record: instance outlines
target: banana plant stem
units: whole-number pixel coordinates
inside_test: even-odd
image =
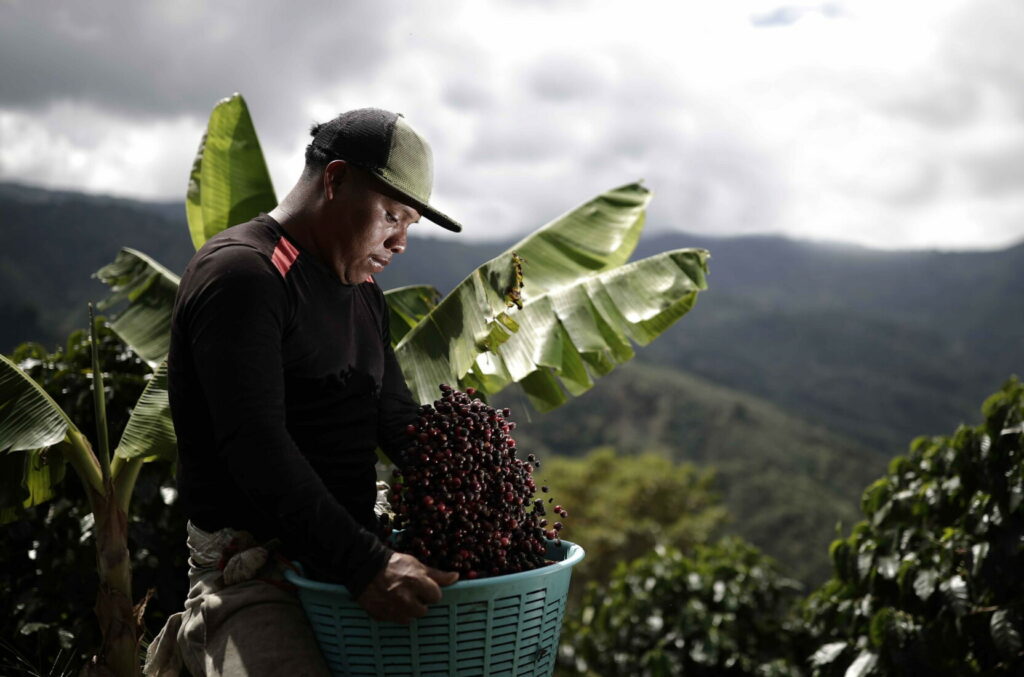
[[[111,477],[110,466],[110,457],[108,431],[105,403],[105,391],[102,368],[99,358],[99,349],[97,343],[99,333],[97,320],[94,315],[93,303],[89,303],[90,327],[90,341],[92,365],[92,383],[98,448],[97,453],[104,485],[108,483]]]

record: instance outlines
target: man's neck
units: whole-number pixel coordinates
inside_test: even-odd
[[[330,265],[329,261],[324,260],[313,235],[315,223],[317,219],[316,215],[310,207],[311,201],[307,188],[300,181],[268,215],[272,218],[305,250],[322,260],[325,264]]]
[[[320,203],[309,186],[300,181],[276,207],[268,213],[302,249],[312,255],[337,276],[339,280],[344,282],[344,272],[326,251],[318,243],[316,234],[323,217],[318,207]]]

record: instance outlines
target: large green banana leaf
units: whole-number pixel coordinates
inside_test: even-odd
[[[217,103],[211,114],[207,129],[201,141],[189,179],[186,202],[186,214],[194,246],[197,250],[211,237],[232,225],[248,221],[262,211],[271,211],[277,204],[272,184],[248,108],[242,96],[237,93]]]
[[[0,355],[0,524],[8,522],[15,518],[20,509],[44,502],[53,496],[53,486],[64,477],[64,459],[61,453],[48,453],[50,448],[64,441],[69,432],[76,430],[66,414],[39,385],[5,356]]]
[[[630,340],[644,346],[658,336],[693,307],[699,291],[706,288],[707,250],[684,249],[667,252],[597,274],[529,300],[514,316],[519,328],[503,344],[478,356],[472,368],[458,380],[463,387],[473,386],[487,393],[495,393],[514,381],[521,386],[533,406],[540,411],[547,411],[567,402],[567,394],[578,396],[593,386],[593,376],[601,376],[634,356]]]
[[[396,350],[415,399],[425,403],[437,398],[439,383],[457,383],[492,394],[517,381],[535,408],[544,412],[567,402],[566,391],[575,397],[591,387],[594,377],[602,376],[634,356],[631,341],[645,346],[693,307],[698,291],[706,288],[707,250],[693,249],[667,252],[588,277],[538,297],[528,297],[521,310],[511,312],[501,326],[515,325],[501,340],[488,342],[450,341],[448,348],[461,348],[460,360],[473,354],[472,364],[460,373],[452,369],[441,348],[448,326],[454,326],[458,313],[470,312],[456,305],[446,313],[435,313],[422,324],[435,323],[437,343],[403,341]],[[472,303],[471,294],[453,295],[448,298]],[[480,294],[479,283],[470,288]]]
[[[179,277],[143,253],[130,248],[122,248],[114,261],[96,272],[95,276],[111,287],[113,293],[98,305],[103,310],[127,301],[128,305],[110,322],[111,328],[134,350],[141,356],[152,363],[161,362],[169,351],[171,313],[179,284]]]
[[[144,462],[159,460],[174,462],[177,456],[177,443],[170,412],[167,388],[167,365],[164,361],[158,368],[147,385],[134,408],[115,451],[115,455],[126,460],[141,457]]]
[[[396,346],[396,353],[410,388],[420,402],[429,402],[435,399],[439,383],[456,383],[466,376],[482,353],[493,352],[519,329],[518,316],[510,308],[521,304],[523,298],[537,298],[553,290],[578,283],[581,279],[622,265],[633,252],[644,224],[644,212],[652,194],[640,184],[633,183],[608,191],[553,220],[470,274]],[[637,293],[651,294],[638,287]],[[477,372],[488,373],[482,366]],[[489,388],[481,387],[486,392],[495,392]]]

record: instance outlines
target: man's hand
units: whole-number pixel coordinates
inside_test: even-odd
[[[444,572],[426,566],[410,555],[396,552],[392,554],[387,564],[368,585],[357,601],[373,619],[380,621],[391,621],[406,624],[427,614],[427,605],[438,602],[441,598],[440,586],[450,585],[458,579],[458,572]]]

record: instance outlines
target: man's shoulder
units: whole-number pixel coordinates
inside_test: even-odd
[[[186,269],[184,277],[191,277],[205,271],[203,276],[262,271],[270,272],[280,268],[281,245],[284,240],[280,231],[264,214],[254,219],[228,228],[209,238],[193,257]]]
[[[251,220],[230,227],[209,238],[197,252],[196,257],[208,256],[227,250],[226,254],[243,255],[247,251],[251,253],[258,253],[269,259],[282,236],[272,222],[263,214]]]
[[[269,287],[281,287],[281,277],[278,263],[279,253],[275,251],[282,239],[272,222],[268,223],[265,219],[258,217],[253,220],[230,227],[208,239],[192,258],[181,279],[181,295],[189,295],[207,292],[227,286],[237,288],[241,293],[247,289],[265,291]]]

